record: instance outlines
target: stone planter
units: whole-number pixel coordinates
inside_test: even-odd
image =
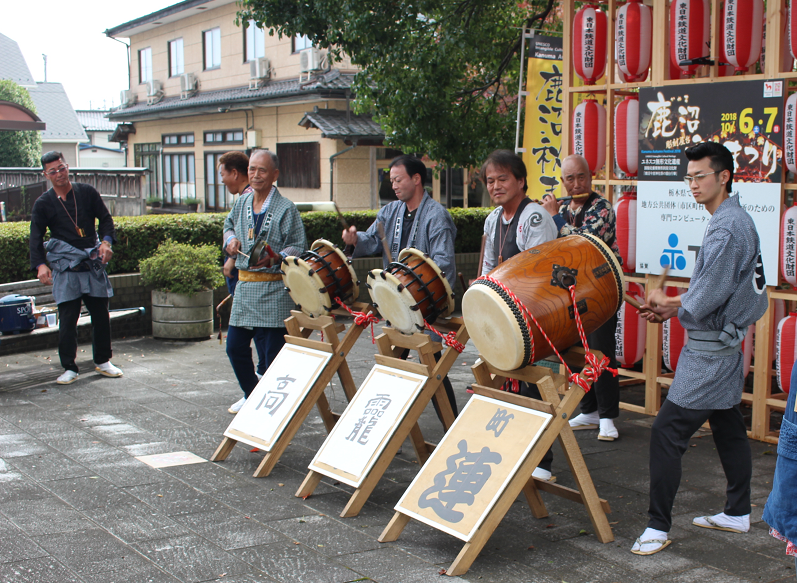
[[[152,332],[154,338],[177,339],[207,339],[213,332],[213,290],[200,292],[192,296],[152,290],[151,294],[152,302]]]

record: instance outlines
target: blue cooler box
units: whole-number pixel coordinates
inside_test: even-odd
[[[13,294],[0,298],[0,333],[5,334],[16,333],[22,331],[29,331],[34,329],[36,324],[36,320],[33,315],[33,298],[17,294]]]

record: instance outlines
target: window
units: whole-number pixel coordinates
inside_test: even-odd
[[[307,188],[320,189],[320,144],[316,142],[305,142],[303,143],[287,143],[277,144],[277,154],[280,161],[280,170],[279,183],[280,187]]]
[[[296,35],[293,39],[293,52],[298,52],[304,49],[309,48],[313,46],[308,36],[304,35]]]
[[[194,154],[163,154],[163,161],[164,189],[164,200],[165,204],[184,204],[183,201],[188,198],[195,198],[195,161]]]
[[[184,62],[183,39],[179,38],[168,43],[169,51],[169,65],[170,77],[176,77],[184,73]]]
[[[160,197],[160,183],[159,164],[161,145],[158,143],[136,143],[134,146],[134,166],[139,167],[148,168],[144,178],[143,193],[145,198],[154,197]]]
[[[265,52],[265,37],[264,30],[256,25],[255,20],[249,20],[244,33],[244,53],[246,62],[255,60],[264,56]]]
[[[194,145],[194,133],[186,133],[184,134],[166,134],[162,135],[162,143],[164,147]]]
[[[228,130],[204,132],[204,144],[243,144],[244,134],[242,129],[236,130]]]
[[[151,46],[138,51],[139,61],[139,83],[145,83],[152,80],[152,57]]]
[[[204,69],[207,70],[221,67],[220,27],[203,32],[204,64]]]
[[[233,201],[233,197],[222,183],[219,173],[218,166],[218,160],[222,155],[222,153],[206,153],[205,158],[206,195],[205,208],[208,211],[221,211],[228,210],[232,207]]]

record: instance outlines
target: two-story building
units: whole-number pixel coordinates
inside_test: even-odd
[[[130,90],[123,93],[122,105],[108,116],[117,125],[114,139],[127,141],[128,165],[150,168],[147,196],[161,197],[165,206],[178,205],[187,198],[198,198],[204,211],[228,210],[233,202],[217,175],[217,160],[225,151],[267,147],[280,157],[280,191],[294,201],[336,201],[341,209],[378,208],[378,167],[384,167],[383,132],[368,116],[356,116],[349,111],[350,88],[356,69],[347,61],[330,66],[324,52],[312,47],[305,37],[283,38],[269,34],[250,23],[235,24],[238,6],[234,0],[188,0],[107,30],[108,37],[130,40]]]

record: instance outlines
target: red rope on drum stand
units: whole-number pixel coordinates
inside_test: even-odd
[[[347,306],[336,296],[335,301],[351,315],[354,317],[354,324],[360,326],[365,327],[370,323],[371,328],[372,344],[375,344],[373,325],[379,323],[381,320],[372,313],[355,312]]]
[[[445,345],[454,348],[457,352],[461,354],[464,350],[465,346],[456,339],[456,334],[454,331],[450,331],[448,334],[444,335],[436,329],[431,325],[424,319],[424,326],[434,333],[441,337],[442,340]]]
[[[529,331],[531,346],[531,353],[530,362],[534,362],[534,342],[530,322],[533,321],[535,325],[566,369],[568,381],[579,385],[587,393],[592,385],[578,374],[573,373],[544,330],[534,316],[517,296],[502,283],[486,274],[478,279],[487,280],[501,288],[515,303],[523,316]],[[572,303],[578,332],[586,353],[585,357],[586,365],[583,370],[583,376],[593,382],[606,370],[610,371],[615,376],[619,374],[617,370],[608,367],[610,361],[608,357],[604,357],[600,362],[596,356],[590,352],[579,313],[577,308],[575,296],[575,285],[568,287]],[[516,379],[508,379],[512,381],[511,386],[513,392],[519,392],[519,384]]]

